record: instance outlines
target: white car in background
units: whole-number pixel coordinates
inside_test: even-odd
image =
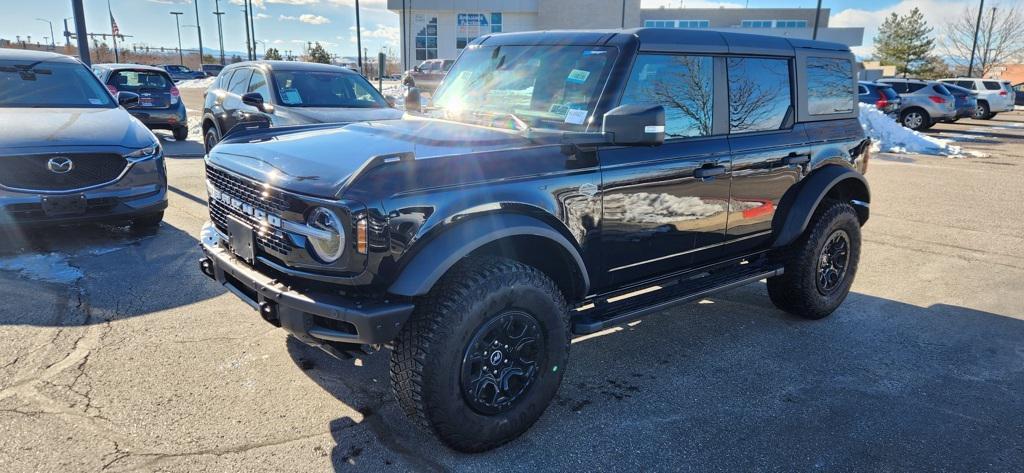
[[[965,78],[948,78],[939,80],[940,82],[949,83],[977,92],[978,105],[976,109],[975,118],[988,120],[998,113],[1014,110],[1014,91],[1003,81],[991,79]]]

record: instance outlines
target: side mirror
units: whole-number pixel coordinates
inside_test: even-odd
[[[242,103],[251,106],[262,112],[269,113],[273,113],[273,107],[270,105],[265,103],[264,99],[260,93],[254,92],[242,95]]]
[[[408,89],[404,102],[406,111],[411,112],[421,112],[422,110],[421,94],[419,88],[413,87]]]
[[[664,107],[660,105],[648,105],[630,104],[617,107],[609,111],[604,115],[602,131],[605,135],[610,135],[611,144],[620,145],[641,145],[652,146],[661,145],[665,139],[665,114]]]
[[[131,108],[135,108],[139,106],[140,100],[140,96],[136,93],[124,91],[119,91],[116,95],[116,99],[119,105],[127,109]]]

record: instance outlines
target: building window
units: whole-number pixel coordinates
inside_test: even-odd
[[[679,28],[700,29],[705,28],[709,28],[710,24],[709,20],[679,20],[677,26]]]
[[[673,20],[645,20],[645,27],[656,28],[675,28],[677,23]]]
[[[457,16],[456,38],[457,42],[456,46],[459,50],[463,49],[471,42],[478,37],[490,33],[498,33],[502,31],[502,13],[498,12],[493,12],[488,15],[480,13],[459,13]]]
[[[435,59],[438,57],[437,36],[437,17],[430,17],[429,21],[424,17],[418,15],[415,19],[416,26],[420,26],[415,37],[415,54],[416,60],[421,60]]]
[[[805,20],[778,20],[774,23],[776,28],[807,28],[809,23]]]
[[[746,28],[770,28],[774,25],[772,20],[743,20],[741,23],[741,27]]]

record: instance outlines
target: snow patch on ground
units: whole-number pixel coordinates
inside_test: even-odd
[[[983,153],[965,150],[959,146],[952,145],[953,141],[933,137],[905,128],[890,117],[879,111],[871,104],[860,104],[859,118],[865,132],[874,142],[872,150],[893,153],[903,153],[955,157],[963,157],[967,156],[984,157]]]
[[[72,266],[68,262],[68,256],[60,253],[43,253],[39,254],[27,254],[0,258],[0,270],[19,272],[21,276],[34,280],[67,284],[73,283],[82,277],[83,273],[77,268]]]
[[[204,89],[208,87],[216,80],[217,76],[198,79],[187,80],[181,81],[175,84],[177,88],[200,88]]]

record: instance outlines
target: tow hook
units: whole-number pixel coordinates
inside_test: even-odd
[[[215,279],[213,265],[212,261],[208,258],[202,258],[199,262],[201,272],[212,279]]]
[[[278,315],[276,303],[269,301],[264,301],[259,303],[259,312],[261,317],[268,322],[275,326],[280,327],[281,323]]]

